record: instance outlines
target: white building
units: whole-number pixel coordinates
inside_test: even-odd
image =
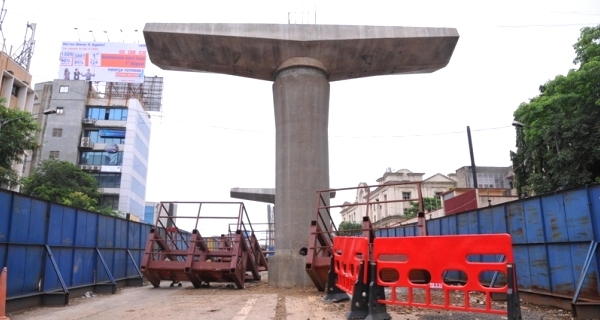
[[[144,212],[150,136],[151,129],[150,116],[140,102],[143,97],[130,90],[121,90],[122,94],[112,93],[101,93],[93,87],[91,82],[79,80],[55,80],[35,85],[35,91],[37,95],[33,108],[35,110],[56,109],[56,114],[39,118],[41,130],[39,142],[42,148],[37,150],[27,159],[25,171],[26,176],[41,160],[52,158],[68,161],[93,175],[98,180],[101,194],[101,204],[126,214],[132,214],[143,221]]]
[[[356,222],[360,223],[363,216],[369,215],[370,221],[381,227],[396,224],[405,219],[405,215],[411,206],[411,202],[416,202],[419,198],[419,185],[422,197],[438,197],[443,193],[456,186],[455,174],[451,174],[447,176],[439,173],[423,180],[423,173],[414,173],[406,169],[402,169],[392,173],[391,169],[387,169],[383,176],[377,179],[378,185],[370,188],[366,183],[362,182],[358,185],[354,202],[345,202],[344,207],[341,211],[342,221]]]

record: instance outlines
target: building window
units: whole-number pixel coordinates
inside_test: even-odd
[[[122,165],[123,159],[123,152],[117,152],[113,153],[102,151],[87,151],[81,153],[79,163],[81,165],[107,165],[118,166]]]
[[[93,107],[88,107],[86,113],[86,118],[100,120],[109,120],[126,121],[127,119],[128,109],[124,108],[115,108]]]
[[[115,195],[101,195],[101,199],[100,204],[102,206],[107,207],[113,210],[118,210],[119,198],[119,196]]]
[[[54,159],[58,159],[59,157],[59,151],[50,151],[49,158]]]
[[[53,128],[52,135],[52,137],[62,137],[62,133],[63,129],[61,128]]]
[[[63,113],[64,115],[64,108],[62,107],[57,107],[56,110],[56,114],[62,115]]]
[[[69,86],[67,85],[60,85],[59,89],[59,93],[68,93],[69,91]]]
[[[403,210],[403,214],[406,215],[408,212],[408,208],[404,208]]]
[[[19,89],[20,88],[14,85],[13,86],[11,92],[12,95],[16,97],[18,96]]]
[[[85,137],[89,137],[91,142],[97,143],[112,144],[124,144],[125,138],[125,130],[111,129],[107,129],[105,130],[93,130],[85,131],[84,134]]]
[[[92,176],[94,176],[98,182],[99,187],[102,188],[120,188],[121,184],[121,174],[119,173],[92,173]]]
[[[439,199],[441,196],[443,192],[435,192],[435,198]]]
[[[411,199],[411,193],[409,192],[402,192],[402,198],[403,200],[407,200]]]

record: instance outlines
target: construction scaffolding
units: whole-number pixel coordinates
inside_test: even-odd
[[[90,87],[88,97],[95,98],[108,99],[109,105],[111,100],[134,99],[138,99],[143,107],[145,111],[162,112],[163,77],[144,77],[144,83],[138,84],[134,83],[114,82],[90,82]]]

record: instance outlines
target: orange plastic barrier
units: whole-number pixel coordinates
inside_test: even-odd
[[[362,237],[352,237],[336,236],[333,241],[333,260],[335,273],[337,274],[338,278],[336,286],[352,296],[355,284],[360,278],[360,266],[362,261],[366,269],[369,257],[369,242],[368,238]],[[362,283],[367,285],[367,272],[363,272]]]
[[[488,235],[467,235],[388,238],[378,238],[373,241],[373,258],[376,265],[375,279],[377,285],[385,288],[386,294],[378,299],[378,303],[439,309],[500,314],[508,314],[506,309],[492,308],[491,293],[510,293],[516,284],[512,279],[514,275],[511,237],[507,234],[490,234]]]
[[[6,308],[7,286],[7,269],[5,266],[0,274],[0,320],[10,320],[10,318],[5,315]]]

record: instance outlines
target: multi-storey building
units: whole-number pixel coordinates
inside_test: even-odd
[[[33,106],[35,93],[31,86],[32,76],[25,68],[16,62],[5,53],[0,51],[0,96],[6,100],[6,106],[10,108],[18,108],[27,111],[31,111]]]
[[[387,169],[383,176],[377,179],[378,186],[372,191],[365,182],[361,182],[358,187],[355,201],[353,203],[345,202],[344,207],[340,212],[343,221],[358,222],[362,221],[362,217],[368,214],[371,221],[382,226],[390,224],[394,224],[404,219],[404,217],[411,205],[410,201],[417,201],[419,192],[419,185],[422,197],[438,197],[443,193],[457,185],[453,174],[447,176],[439,173],[423,180],[423,173],[414,173],[406,169],[402,169],[392,173],[391,169]]]
[[[35,97],[35,93],[31,86],[32,76],[24,67],[15,61],[4,52],[0,52],[0,98],[4,99],[5,106],[11,108],[17,108],[25,111],[32,112]],[[23,163],[14,163],[13,168],[17,173],[22,174],[23,170]],[[41,109],[40,114],[45,110]],[[1,121],[5,119],[0,119]]]
[[[144,219],[144,214],[150,135],[151,129],[150,116],[140,102],[144,100],[140,89],[137,94],[132,94],[135,90],[115,90],[111,92],[108,88],[120,88],[128,84],[106,84],[106,92],[99,92],[90,82],[74,80],[56,80],[35,85],[37,98],[32,109],[37,110],[55,109],[56,115],[39,117],[41,131],[39,138],[40,148],[28,160],[25,171],[27,175],[41,160],[52,158],[68,161],[93,175],[98,181],[101,194],[101,204],[126,214],[134,215],[140,219]],[[158,78],[150,78],[154,82]]]
[[[478,188],[489,188],[512,189],[512,167],[485,167],[477,166],[476,168]],[[473,181],[472,166],[465,166],[456,170],[457,184],[458,188],[474,188]]]

